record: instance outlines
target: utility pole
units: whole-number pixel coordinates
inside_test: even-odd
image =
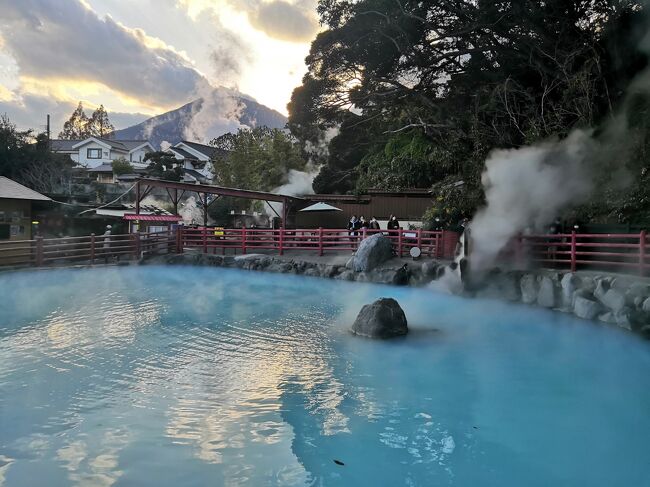
[[[47,144],[47,150],[50,151],[51,149],[51,139],[50,120],[50,114],[47,114],[46,126]]]

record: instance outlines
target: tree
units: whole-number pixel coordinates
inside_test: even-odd
[[[289,107],[289,129],[301,144],[318,144],[327,130],[338,126],[339,134],[329,142],[329,155],[313,185],[317,191],[346,192],[372,187],[391,189],[408,186],[429,187],[449,177],[465,181],[463,189],[472,195],[481,188],[480,177],[486,155],[494,148],[520,147],[552,136],[563,137],[576,126],[592,126],[608,118],[632,76],[645,67],[646,59],[637,49],[646,30],[639,3],[625,0],[536,0],[525,2],[439,0],[431,3],[418,0],[320,0],[318,8],[322,23],[328,27],[312,44],[302,85],[294,91]]]
[[[93,113],[88,121],[88,133],[92,136],[103,138],[110,137],[115,130],[108,117],[108,115],[103,105],[100,105]]]
[[[144,162],[149,162],[147,169],[147,173],[151,176],[172,181],[179,181],[182,179],[183,173],[180,160],[176,159],[171,153],[161,151],[145,153]]]
[[[134,174],[134,169],[132,165],[125,158],[121,157],[112,161],[112,168],[114,175],[119,176],[125,174]]]
[[[88,138],[91,134],[89,124],[89,120],[84,111],[82,102],[79,102],[78,106],[73,112],[69,119],[64,124],[63,129],[59,135],[60,139],[78,140]]]
[[[299,145],[295,139],[281,130],[264,127],[257,127],[253,129],[239,129],[236,134],[228,133],[213,140],[210,144],[220,150],[215,152],[213,163],[215,175],[215,183],[226,186],[262,191],[270,191],[287,182],[288,175],[290,170],[304,170],[307,162],[303,157]]]
[[[5,116],[1,116],[0,121],[0,175],[14,180],[37,191],[46,193],[59,192],[66,188],[71,178],[73,168],[75,164],[68,155],[54,154],[49,149],[49,143],[46,133],[35,135],[32,130],[18,131],[15,125]]]

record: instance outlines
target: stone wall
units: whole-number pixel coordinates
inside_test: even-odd
[[[650,337],[650,280],[628,276],[544,271],[503,271],[495,270],[482,278],[480,282],[467,283],[462,294],[472,297],[503,299],[574,314],[580,318],[615,325]],[[235,256],[224,256],[196,253],[186,253],[157,256],[143,260],[142,264],[160,264],[212,266],[320,277],[342,280],[397,285],[424,286],[441,277],[448,266],[432,261],[396,265],[390,261],[369,272],[357,272],[343,265],[297,260],[258,254]]]
[[[516,271],[501,272],[496,270],[483,279],[480,284],[475,283],[471,292],[472,296],[481,297],[500,298],[574,314],[580,318],[614,325],[650,336],[650,280],[621,275],[609,275],[601,273],[582,272],[576,273],[541,270],[524,272]]]

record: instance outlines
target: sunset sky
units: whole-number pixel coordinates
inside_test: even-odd
[[[123,128],[193,100],[207,85],[233,87],[284,114],[293,88],[299,85],[305,70],[304,59],[319,28],[316,12],[316,0],[0,0],[0,113],[6,113],[19,127],[42,129],[47,113],[51,113],[55,135],[80,99],[90,110],[101,103],[106,107],[116,128]]]

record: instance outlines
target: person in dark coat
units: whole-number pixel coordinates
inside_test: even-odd
[[[351,236],[355,236],[357,235],[356,231],[359,227],[359,223],[356,217],[356,215],[352,215],[348,223],[347,229],[349,230],[349,235]]]
[[[388,230],[397,230],[400,228],[399,223],[395,215],[391,215],[391,216],[387,225]]]
[[[379,230],[380,228],[379,222],[378,222],[374,216],[373,216],[370,221],[369,224],[369,228],[372,230]]]
[[[359,220],[359,225],[360,229],[367,228],[369,227],[369,225],[367,221],[365,220],[364,216],[361,216]]]

